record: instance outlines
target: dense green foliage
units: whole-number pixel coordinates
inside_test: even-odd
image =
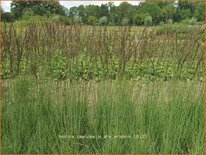
[[[98,24],[102,25],[102,22],[99,23],[100,19],[107,18],[107,22],[104,22],[104,24],[111,25],[125,25],[123,24],[132,25],[144,25],[146,16],[151,16],[154,25],[160,24],[162,22],[167,23],[170,19],[174,22],[180,22],[187,19],[188,20],[193,18],[200,22],[204,22],[205,9],[204,11],[205,6],[204,2],[189,2],[185,1],[173,2],[142,2],[138,5],[133,5],[127,2],[122,2],[119,6],[115,6],[112,2],[107,3],[100,6],[96,5],[91,5],[85,6],[83,5],[72,7],[68,9],[60,5],[58,1],[54,2],[15,2],[17,1],[11,3],[11,13],[6,13],[8,12],[3,13],[3,20],[9,22],[16,20],[22,19],[25,13],[31,16],[35,16],[37,15],[49,17],[57,15],[63,16],[66,18],[60,21],[65,21],[65,24],[69,24],[76,23],[75,18],[79,17],[83,21],[80,23],[91,25],[96,25]],[[125,24],[125,19],[127,21]]]
[[[151,16],[147,16],[144,20],[144,25],[147,26],[151,26],[153,22],[152,17]]]
[[[15,19],[20,19],[26,13],[30,13],[32,15],[41,15],[54,14],[65,15],[65,12],[63,6],[60,5],[59,2],[31,2],[21,2],[13,1],[11,4],[11,11],[13,14]]]
[[[38,90],[36,86],[35,81],[30,78],[21,77],[12,81],[4,81],[3,94],[3,108],[2,131],[3,135],[2,140],[2,153],[15,154],[40,154],[45,153],[49,154],[84,153],[96,154],[109,153],[116,153],[123,154],[130,153],[155,154],[159,153],[164,154],[204,154],[204,83],[182,82],[155,83],[143,84],[143,83],[127,81],[95,83],[70,83],[67,81],[56,83],[53,81],[42,81]]]

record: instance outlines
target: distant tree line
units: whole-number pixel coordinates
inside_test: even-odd
[[[204,22],[205,14],[205,2],[189,2],[185,1],[171,2],[142,2],[138,5],[133,5],[127,2],[122,2],[119,6],[115,6],[113,2],[109,2],[100,6],[96,5],[86,5],[88,6],[81,5],[77,7],[72,7],[68,9],[61,5],[58,1],[52,2],[33,2],[29,1],[25,2],[21,2],[13,1],[11,4],[11,12],[4,12],[2,9],[2,20],[6,22],[12,22],[18,20],[20,20],[26,16],[39,16],[52,17],[57,16],[59,21],[69,25],[75,23],[90,25],[152,25],[156,25],[164,23],[169,23],[186,21],[190,20],[200,22]]]

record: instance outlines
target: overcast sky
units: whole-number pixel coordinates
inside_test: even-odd
[[[60,1],[60,4],[66,7],[67,8],[73,7],[74,6],[78,6],[82,4],[83,5],[87,5],[91,4],[98,5],[104,4],[110,2],[108,1]],[[3,9],[5,12],[9,12],[10,11],[10,7],[11,1],[4,1],[2,0],[1,3],[1,5]],[[139,1],[127,1],[130,3],[134,5],[138,5],[139,3]],[[120,5],[119,4],[124,1],[114,1],[115,6],[116,5]]]

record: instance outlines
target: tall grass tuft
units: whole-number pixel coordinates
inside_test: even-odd
[[[12,81],[8,81],[4,82],[3,107],[3,127],[2,132],[3,148],[2,153],[204,153],[204,92],[203,83],[197,82],[178,82],[174,81],[166,82],[158,82],[147,84],[137,82],[125,81],[108,81],[97,83],[92,82],[88,83],[71,83],[67,81],[60,82],[48,81],[40,85],[39,92],[34,79],[19,78]],[[79,136],[86,136],[84,138]]]

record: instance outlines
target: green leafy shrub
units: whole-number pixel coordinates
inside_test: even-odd
[[[102,25],[107,25],[108,24],[108,20],[106,16],[103,17],[99,19],[99,24]]]
[[[89,16],[87,20],[88,22],[88,24],[92,25],[96,25],[98,21],[97,17],[93,16]]]
[[[60,19],[59,19],[61,23],[66,24],[64,25],[68,25],[72,24],[72,19],[68,17],[62,16],[60,16]]]
[[[161,26],[165,24],[162,20],[160,23],[160,27]]]
[[[147,26],[151,26],[153,23],[152,17],[151,16],[147,16],[144,20],[144,25]]]
[[[180,23],[187,25],[191,24],[190,23],[190,19],[188,18],[185,19],[181,21],[183,22]]]
[[[133,20],[133,24],[136,25],[144,25],[144,20],[146,16],[149,16],[146,14],[138,14],[134,16]]]
[[[73,20],[74,23],[77,24],[81,24],[82,22],[82,18],[79,16],[75,16]]]
[[[52,60],[52,69],[51,67],[53,77],[57,80],[63,80],[67,78],[67,74],[68,72],[66,58],[60,55],[56,55]]]
[[[169,24],[173,24],[173,20],[172,19],[168,19],[167,22]]]
[[[193,17],[193,18],[190,19],[190,25],[195,25],[197,23],[197,19]]]

